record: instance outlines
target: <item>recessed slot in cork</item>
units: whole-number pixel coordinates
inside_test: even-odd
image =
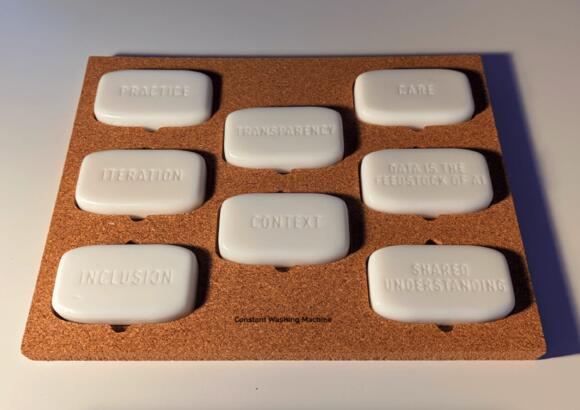
[[[128,245],[133,245],[138,244],[138,242],[131,240],[130,240],[125,243]]]
[[[129,219],[134,222],[140,222],[144,220],[145,218],[146,217],[141,217],[132,215],[128,217],[130,218]]]
[[[281,272],[288,272],[290,269],[290,267],[274,267],[276,271]]]
[[[111,325],[111,328],[113,332],[118,333],[122,333],[126,331],[128,327],[128,325]]]
[[[441,332],[445,333],[449,333],[453,331],[454,327],[453,325],[437,325],[437,327]]]
[[[425,243],[425,245],[442,245],[442,241],[435,239],[428,239]]]

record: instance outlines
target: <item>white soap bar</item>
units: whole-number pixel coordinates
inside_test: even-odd
[[[125,70],[110,72],[102,76],[98,85],[94,106],[94,114],[98,121],[111,125],[143,127],[152,130],[157,130],[162,127],[176,127],[196,125],[205,122],[211,115],[213,90],[211,79],[206,75],[200,72],[181,70]]]
[[[338,162],[342,159],[344,150],[342,122],[340,114],[334,110],[322,107],[270,107],[242,109],[229,114],[226,119],[224,138],[224,154],[227,161],[233,165],[249,168],[266,168],[286,172],[296,168],[315,168],[324,167]]]
[[[68,251],[62,257],[59,264],[52,299],[52,305],[55,312],[66,320],[83,323],[101,323],[115,325],[121,325],[170,321],[189,314],[194,308],[197,284],[198,266],[196,256],[187,249],[178,246],[166,245],[97,245],[78,248]]]
[[[481,322],[496,320],[506,316],[513,310],[515,299],[508,264],[502,253],[493,249],[475,246],[414,245],[384,247],[374,252],[368,260],[368,275],[370,302],[373,310],[385,318],[403,322],[428,323],[447,325],[458,323]]]
[[[225,200],[220,211],[218,242],[220,254],[224,258],[238,263],[270,265],[285,267],[307,264],[319,264],[331,262],[340,259],[348,253],[350,240],[347,207],[342,199],[329,195],[305,193],[255,193],[236,196]]]
[[[388,126],[406,126],[417,129],[432,125],[442,125],[460,123],[468,120],[474,115],[474,103],[469,81],[466,75],[459,71],[444,69],[393,69],[365,72],[356,79],[354,89],[355,110],[359,120],[372,124]]]
[[[488,207],[494,196],[488,167],[484,156],[475,151],[460,149],[392,149],[373,152],[364,157],[361,166],[361,185],[363,201],[368,207],[381,212],[401,214],[415,214],[430,218],[445,214],[453,214],[474,212]]]
[[[113,215],[129,215],[139,217],[158,214],[174,214],[190,212],[200,206],[204,202],[206,179],[206,167],[204,158],[194,152],[174,150],[111,150],[91,153],[83,159],[76,188],[76,202],[81,209],[95,213]]]

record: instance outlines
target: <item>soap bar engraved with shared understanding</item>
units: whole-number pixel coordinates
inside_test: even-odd
[[[387,126],[405,126],[418,129],[433,125],[443,125],[460,123],[468,120],[473,116],[475,107],[469,80],[465,74],[459,71],[444,69],[391,69],[365,72],[356,79],[354,89],[355,110],[358,118],[362,121],[371,124]]]
[[[488,166],[484,156],[476,151],[461,149],[388,149],[370,153],[363,158],[361,169],[361,186],[363,201],[368,207],[381,212],[400,214],[415,214],[430,218],[445,214],[469,213],[484,209],[490,205],[493,197],[493,191]]]
[[[94,114],[98,121],[111,125],[143,127],[152,130],[157,130],[162,127],[175,127],[196,125],[204,122],[211,116],[212,100],[212,82],[208,76],[199,72],[183,70],[124,70],[106,73],[102,76],[98,85],[94,106]]]
[[[201,206],[205,197],[206,175],[206,165],[203,157],[193,152],[176,150],[111,150],[91,153],[83,159],[78,178],[75,197],[79,208],[93,213],[113,215],[129,215],[139,217],[158,214],[176,214],[189,212]]]
[[[402,245],[386,247],[375,251],[368,260],[368,278],[370,301],[373,310],[385,318],[403,322],[422,323],[433,323],[447,325],[458,323],[481,322],[496,320],[507,316],[513,309],[515,300],[508,263],[502,253],[493,249],[477,246],[431,245]]]
[[[99,245],[82,247],[70,250],[63,255],[59,264],[52,299],[52,305],[55,312],[66,320],[82,323],[100,323],[116,325],[163,322],[173,320],[189,314],[193,310],[197,286],[198,266],[196,256],[188,250],[177,245]]]
[[[339,113],[332,109],[321,107],[266,107],[239,110],[229,114],[226,119],[224,137],[224,154],[227,161],[234,165],[242,167],[275,169],[282,172],[288,172],[296,168],[319,168],[334,164],[342,159],[344,150],[342,121]]]
[[[331,262],[342,258],[348,253],[350,240],[347,207],[342,199],[330,195],[305,193],[255,193],[235,196],[224,201],[220,212],[218,242],[220,254],[224,258],[238,263],[268,265],[284,267],[307,264],[318,264]]]

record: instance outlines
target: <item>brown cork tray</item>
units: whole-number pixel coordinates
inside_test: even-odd
[[[499,141],[487,93],[482,65],[479,56],[267,58],[192,58],[90,57],[72,135],[22,346],[23,354],[34,360],[362,360],[435,359],[535,359],[545,353],[545,344],[513,203],[504,172]],[[184,318],[166,323],[116,327],[68,322],[58,317],[51,308],[51,296],[59,260],[64,251],[91,244],[121,244],[133,242],[183,245],[194,251],[201,265],[197,309]],[[369,303],[365,262],[373,251],[388,245],[427,243],[482,245],[500,250],[508,259],[516,294],[516,308],[507,318],[487,323],[439,327],[433,324],[408,324],[387,320],[374,313]],[[240,265],[223,259],[217,253],[216,239],[220,204],[227,198],[245,192],[329,192],[347,201],[351,227],[351,249],[348,256],[331,264],[293,267],[285,271],[269,266]],[[472,149],[484,154],[490,166],[495,198],[488,210],[462,215],[445,215],[430,221],[418,216],[379,213],[364,206],[360,197],[359,166],[363,155],[383,148],[456,147]],[[137,222],[126,216],[104,216],[81,211],[75,204],[74,193],[81,159],[93,151],[126,148],[183,149],[198,152],[206,159],[209,173],[207,201],[192,213],[169,216],[151,216]],[[346,158],[334,166],[280,174],[271,170],[244,169],[227,164],[223,157],[223,128],[227,114],[238,109],[264,106],[325,106],[339,111],[344,121]],[[476,114],[470,121],[457,125],[428,127],[422,131],[365,124],[355,118],[353,103],[353,86],[356,76],[368,70],[411,67],[458,69],[469,76],[476,101]],[[187,69],[205,72],[214,80],[214,116],[199,126],[162,129],[153,133],[140,128],[110,126],[96,121],[92,111],[98,80],[106,72],[123,69]],[[280,321],[249,323],[235,319],[244,317],[276,317]]]

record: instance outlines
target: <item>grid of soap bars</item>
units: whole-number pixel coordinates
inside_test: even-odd
[[[498,141],[486,93],[479,58],[467,56],[304,59],[217,59],[93,58],[89,65],[63,178],[23,345],[24,354],[37,359],[141,360],[150,359],[450,359],[535,358],[543,353],[544,344],[511,198],[504,178]],[[198,288],[194,313],[166,323],[134,324],[124,327],[76,323],[60,319],[50,308],[59,259],[68,251],[88,245],[119,244],[127,243],[180,245],[193,251],[199,262]],[[484,323],[460,323],[452,327],[438,323],[409,323],[384,318],[371,308],[366,265],[371,253],[392,245],[422,245],[426,243],[481,246],[495,250],[506,258],[515,294],[515,307],[506,318]],[[320,264],[281,264],[249,265],[226,259],[218,247],[218,220],[224,201],[250,193],[279,193],[322,193],[344,202],[350,231],[347,252]],[[74,201],[82,160],[95,152],[144,148],[189,151],[201,155],[207,167],[206,201],[191,212],[173,215],[151,215],[137,221],[125,216],[101,215],[79,209]],[[363,205],[359,185],[362,159],[369,153],[414,148],[464,149],[481,155],[488,166],[494,191],[490,206],[469,213],[436,217],[382,212]],[[320,168],[286,170],[252,169],[228,163],[223,155],[224,125],[228,114],[256,107],[323,107],[336,111],[342,120],[344,135],[344,159]],[[445,68],[465,74],[474,96],[473,117],[461,123],[424,128],[378,125],[359,120],[354,111],[353,84],[362,73],[397,68]],[[200,125],[162,128],[152,133],[142,128],[107,125],[93,116],[97,85],[103,74],[130,69],[190,70],[208,75],[213,86],[212,115]],[[335,231],[323,245],[332,245],[339,236]],[[41,336],[50,347],[48,351],[40,349]],[[91,340],[99,340],[102,347],[92,346]]]

